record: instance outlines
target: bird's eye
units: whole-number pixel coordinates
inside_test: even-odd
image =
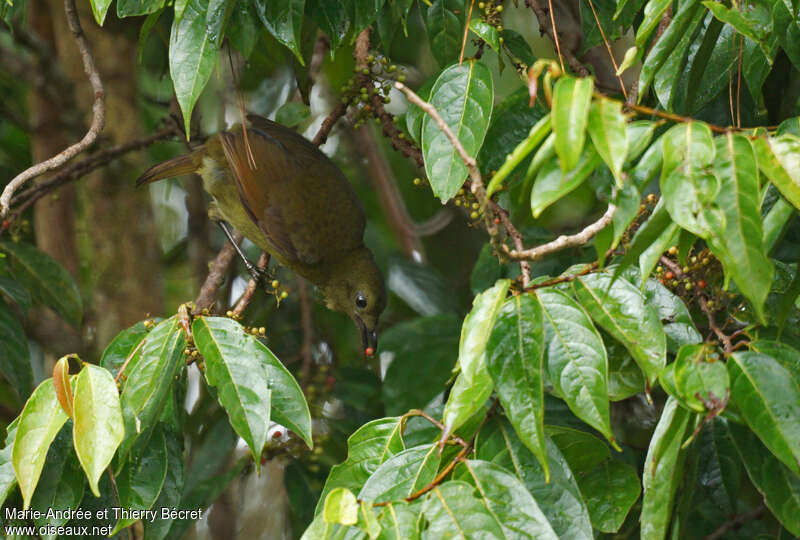
[[[368,303],[367,299],[364,295],[360,294],[359,293],[356,297],[355,302],[357,307],[362,308],[366,308]]]

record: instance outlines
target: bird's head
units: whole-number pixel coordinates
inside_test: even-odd
[[[369,249],[363,246],[352,251],[333,267],[329,280],[319,288],[329,308],[346,314],[353,320],[359,332],[366,356],[372,356],[377,349],[377,326],[380,315],[386,306],[386,295],[383,277]]]

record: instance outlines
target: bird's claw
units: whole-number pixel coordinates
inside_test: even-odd
[[[265,269],[263,269],[248,262],[247,266],[247,270],[251,277],[260,287],[266,288],[271,281],[272,277],[269,271]]]

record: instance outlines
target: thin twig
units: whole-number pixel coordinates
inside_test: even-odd
[[[195,302],[195,309],[194,313],[199,313],[213,305],[216,295],[218,289],[223,282],[227,274],[229,268],[236,254],[236,250],[230,242],[226,242],[210,265],[210,271],[205,281]],[[243,237],[240,233],[234,231],[233,236],[237,243],[240,243]]]
[[[94,93],[93,114],[91,126],[81,141],[67,148],[49,159],[32,166],[18,175],[8,183],[0,196],[0,216],[4,216],[9,212],[11,199],[15,191],[28,180],[39,176],[62,165],[93,144],[104,125],[105,119],[105,97],[103,85],[91,54],[89,45],[82,30],[75,5],[74,0],[65,0],[64,4],[68,25],[79,48],[84,67],[92,87]]]
[[[129,152],[145,148],[155,143],[181,133],[176,127],[172,126],[159,131],[143,138],[98,151],[79,161],[61,170],[50,178],[16,194],[10,202],[15,211],[8,218],[5,224],[6,228],[28,208],[45,195],[66,184],[81,178],[90,172],[103,166]]]
[[[233,312],[233,318],[239,318],[243,313],[249,304],[258,287],[258,282],[251,278],[248,283],[244,292],[241,296],[232,312]],[[270,254],[266,252],[262,252],[256,266],[262,270],[266,269],[270,260]]]
[[[339,103],[329,114],[325,119],[317,133],[311,142],[316,146],[320,146],[326,142],[330,132],[338,120],[346,114],[348,107],[346,103]]]
[[[523,260],[534,261],[548,254],[572,247],[582,246],[603,229],[611,222],[616,211],[616,207],[613,203],[609,203],[607,210],[598,220],[586,227],[578,233],[571,235],[563,235],[556,239],[548,243],[532,248],[524,250],[507,250],[506,255],[510,258],[516,260]]]
[[[552,0],[548,0],[549,13],[552,31],[552,36],[555,42],[556,47],[560,65],[562,72],[566,70],[565,69],[558,34],[555,21],[555,17],[552,2]]]
[[[533,10],[537,18],[539,26],[541,32],[546,33],[556,45],[559,52],[560,63],[562,71],[564,71],[564,64],[561,56],[565,57],[570,68],[577,74],[581,76],[585,76],[589,75],[588,69],[568,50],[560,51],[560,42],[557,34],[555,31],[555,23],[552,17],[552,8],[550,11],[551,17],[548,16],[543,7],[539,4],[537,0],[526,0],[526,4]]]
[[[749,512],[735,516],[730,520],[724,523],[713,532],[705,537],[705,540],[715,540],[723,538],[729,532],[737,529],[747,522],[758,518],[766,512],[766,507],[764,503]]]
[[[459,57],[459,66],[462,65],[468,36],[471,17],[474,4],[474,0],[470,0],[469,8],[467,16],[465,20],[465,25],[462,43],[461,49]]]
[[[602,39],[606,47],[615,72],[615,74],[620,84],[621,89],[627,102],[627,91],[624,83],[621,77],[618,73],[619,69],[611,48],[610,44],[600,21],[592,0],[588,0],[588,2],[596,22],[597,26],[600,31]]]
[[[588,265],[577,273],[558,277],[531,285],[525,289],[526,292],[538,289],[551,287],[558,284],[572,281],[580,277],[591,273],[595,271],[599,268],[599,263],[596,261]]]

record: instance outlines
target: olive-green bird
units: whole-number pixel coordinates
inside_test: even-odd
[[[204,189],[213,197],[208,214],[230,235],[222,222],[226,221],[255,244],[299,275],[318,286],[329,308],[345,313],[353,320],[360,331],[365,352],[369,356],[377,349],[376,325],[387,301],[382,274],[376,265],[371,251],[364,244],[365,214],[358,198],[340,169],[314,145],[292,130],[259,116],[248,114],[249,126],[245,132],[240,125],[220,133],[189,154],[153,166],[137,180],[137,185],[194,172],[202,177]],[[246,261],[250,275],[258,276],[257,269]]]

